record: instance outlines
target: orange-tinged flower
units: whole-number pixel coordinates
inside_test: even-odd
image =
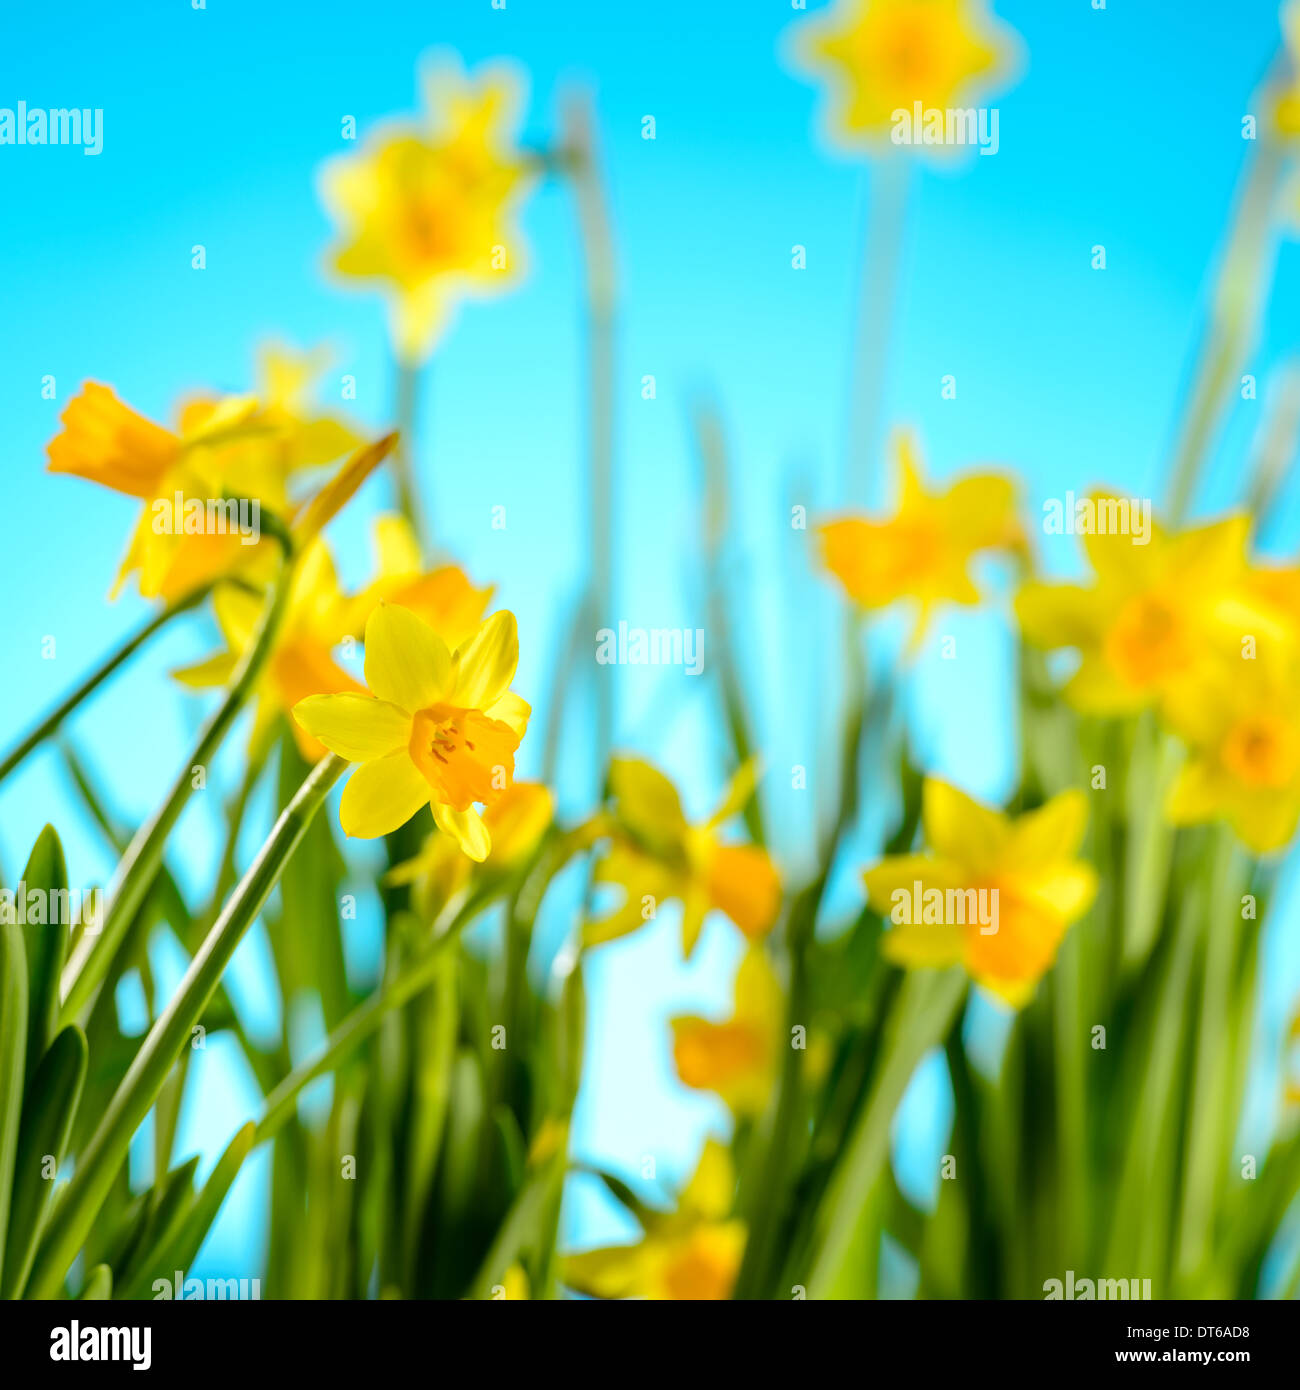
[[[680,1081],[691,1088],[716,1092],[737,1115],[756,1115],[765,1108],[775,1079],[779,1057],[778,1038],[782,1022],[784,1002],[782,990],[763,945],[751,945],[742,960],[734,983],[734,1009],[731,1017],[721,1023],[690,1015],[673,1018],[674,1060]]]
[[[145,502],[112,591],[115,597],[128,576],[135,572],[142,596],[174,599],[205,582],[236,571],[264,576],[269,550],[263,545],[262,508],[286,519],[292,509],[288,488],[295,473],[336,461],[361,443],[357,435],[338,418],[310,413],[306,384],[320,369],[320,358],[271,347],[261,357],[256,395],[191,399],[182,405],[175,432],[156,424],[124,404],[109,387],[89,381],[70,402],[62,417],[64,429],[48,445],[50,471],[74,474]]]
[[[485,69],[471,82],[454,65],[431,70],[425,83],[429,112],[425,128],[377,136],[362,152],[328,164],[323,177],[323,192],[342,227],[345,241],[334,257],[335,268],[345,276],[382,281],[392,296],[392,333],[400,356],[409,363],[421,360],[431,348],[451,303],[468,294],[500,293],[518,281],[524,256],[512,220],[531,165],[515,145],[513,131],[519,83],[503,66]]]
[[[307,547],[293,577],[285,617],[255,692],[253,747],[260,746],[270,725],[308,695],[362,690],[362,686],[339,665],[332,654],[347,633],[347,605],[339,586],[333,560],[325,543],[318,538]],[[180,682],[197,689],[226,686],[255,635],[266,602],[259,593],[231,584],[222,584],[213,595],[213,607],[225,644],[224,649],[197,664],[172,672]],[[292,720],[290,725],[302,755],[311,763],[325,755],[325,747]]]
[[[1241,638],[1250,634],[1271,647],[1288,641],[1287,624],[1272,591],[1282,583],[1281,572],[1251,572],[1246,561],[1250,519],[1239,516],[1172,535],[1152,524],[1147,545],[1113,529],[1083,537],[1095,578],[1091,585],[1034,582],[1023,586],[1015,606],[1026,641],[1045,649],[1077,648],[1081,665],[1063,689],[1066,699],[1082,712],[1117,716],[1160,704],[1185,681],[1227,655],[1239,656]],[[1098,506],[1110,505],[1113,499],[1101,497]]]
[[[1012,480],[988,473],[961,478],[942,491],[930,492],[925,488],[914,438],[903,431],[895,439],[900,481],[896,512],[884,522],[850,517],[826,523],[817,528],[823,562],[855,603],[868,610],[882,609],[902,600],[913,600],[919,607],[912,640],[919,641],[934,607],[945,602],[973,605],[981,598],[970,571],[975,556],[982,551],[1022,549],[1024,543]]]
[[[1098,882],[1093,866],[1076,858],[1086,829],[1087,805],[1083,791],[1065,791],[1036,810],[1014,819],[980,804],[945,782],[928,777],[923,788],[923,823],[927,848],[923,853],[887,857],[864,875],[871,906],[894,922],[883,937],[886,957],[912,967],[945,967],[961,963],[974,980],[1016,1008],[1026,1003],[1052,962],[1068,926],[1089,910]]]
[[[715,813],[701,825],[690,825],[684,816],[676,790],[664,775],[640,759],[614,758],[610,768],[610,785],[616,805],[610,850],[596,864],[595,881],[623,886],[626,896],[622,905],[604,918],[588,924],[583,937],[586,947],[601,944],[641,928],[668,900],[679,899],[683,902],[683,947],[686,957],[692,954],[707,914],[715,909],[723,912],[752,940],[771,929],[780,908],[781,880],[769,855],[760,846],[722,843],[719,832],[724,824],[742,810],[752,795],[757,775],[752,761],[739,770]]]
[[[1250,660],[1238,660],[1235,669],[1227,664],[1204,678],[1173,687],[1166,698],[1164,714],[1169,726],[1188,745],[1188,758],[1169,793],[1165,812],[1175,825],[1225,819],[1248,848],[1260,854],[1283,848],[1292,838],[1300,819],[1300,683],[1292,670]]]
[[[734,1203],[735,1176],[728,1150],[714,1139],[707,1140],[695,1174],[680,1194],[676,1211],[669,1214],[645,1213],[646,1230],[641,1242],[573,1254],[564,1259],[562,1278],[572,1288],[599,1298],[642,1298],[654,1300],[722,1300],[730,1297],[743,1255],[747,1229],[743,1223],[729,1217]]]
[[[851,142],[874,141],[890,132],[896,112],[903,111],[911,119],[916,102],[928,111],[969,106],[973,91],[1000,78],[1008,67],[1015,43],[1015,33],[990,15],[981,0],[842,0],[827,16],[808,21],[799,31],[807,64],[828,74],[834,98],[832,133]]]
[[[345,787],[340,808],[340,820],[347,835],[373,839],[399,828],[428,803],[438,828],[456,839],[471,858],[481,863],[491,848],[490,832],[475,806],[495,804],[514,781],[514,755],[526,728],[530,706],[508,689],[519,659],[515,615],[502,610],[487,620],[454,652],[412,611],[383,603],[370,615],[365,632],[365,675],[370,694],[316,694],[296,704],[293,713],[300,725],[332,752],[358,764]]]
[[[457,565],[444,565],[432,570],[425,570],[414,528],[404,516],[393,514],[380,517],[375,521],[376,578],[352,600],[352,627],[357,634],[363,633],[366,621],[378,602],[386,601],[411,610],[421,617],[448,646],[455,647],[480,624],[495,588],[476,588]]]

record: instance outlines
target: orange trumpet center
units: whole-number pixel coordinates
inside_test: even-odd
[[[518,737],[509,726],[478,711],[443,704],[419,711],[414,716],[409,750],[411,758],[431,786],[438,801],[462,812],[473,803],[493,804],[512,783]]]

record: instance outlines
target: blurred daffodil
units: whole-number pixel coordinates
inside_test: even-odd
[[[479,625],[494,591],[492,587],[475,588],[462,570],[453,564],[426,571],[422,561],[418,539],[410,521],[397,513],[379,517],[374,523],[376,576],[352,601],[351,627],[360,636],[372,610],[383,600],[415,612],[450,647],[455,647]]]
[[[542,783],[515,781],[484,811],[483,820],[492,844],[484,862],[488,870],[508,871],[523,862],[536,848],[554,817],[554,796]],[[424,884],[436,902],[446,903],[470,882],[472,868],[457,840],[436,832],[429,836],[421,850],[415,857],[393,867],[385,876],[385,882],[393,885]]]
[[[746,1234],[745,1224],[730,1217],[734,1201],[735,1177],[729,1151],[714,1139],[707,1140],[695,1174],[680,1194],[676,1211],[669,1214],[645,1212],[646,1230],[638,1244],[603,1248],[572,1255],[563,1260],[563,1282],[580,1292],[606,1299],[639,1298],[654,1300],[724,1300],[730,1296],[743,1256]]]
[[[1095,870],[1078,856],[1086,828],[1087,801],[1081,790],[1063,792],[1038,809],[1014,819],[982,805],[943,781],[927,778],[923,790],[924,853],[887,857],[864,875],[871,906],[894,922],[884,936],[885,955],[898,964],[915,967],[945,967],[960,963],[976,982],[1015,1007],[1025,1004],[1052,963],[1067,928],[1090,908],[1097,886]]]
[[[980,596],[970,571],[976,554],[993,550],[1020,551],[1025,541],[1016,510],[1015,489],[1010,479],[991,474],[968,475],[940,491],[927,491],[912,434],[903,431],[895,439],[899,476],[897,511],[884,522],[845,517],[818,527],[823,563],[855,603],[868,610],[882,609],[902,600],[913,600],[919,607],[912,640],[920,640],[932,610],[941,603],[976,604]]]
[[[1284,139],[1300,138],[1300,0],[1290,0],[1281,9],[1280,20],[1287,67],[1286,80],[1273,100],[1272,113],[1274,130]]]
[[[365,677],[370,693],[317,694],[298,703],[293,713],[300,725],[332,752],[358,765],[345,786],[340,808],[340,820],[347,835],[373,839],[397,829],[429,803],[437,826],[458,842],[469,857],[481,863],[491,848],[490,832],[476,806],[496,804],[514,780],[514,755],[526,728],[530,707],[509,689],[519,659],[515,615],[502,610],[481,624],[470,638],[453,652],[414,612],[384,602],[372,612],[365,631]]]
[[[334,563],[326,544],[318,537],[305,549],[293,577],[286,614],[273,649],[255,691],[256,707],[251,745],[260,748],[271,724],[307,696],[363,689],[335,660],[334,650],[347,634],[347,605],[339,585]],[[173,672],[176,679],[193,688],[219,687],[228,684],[241,657],[253,641],[264,610],[264,599],[261,593],[231,584],[222,584],[213,595],[213,608],[225,645],[223,650],[200,662]],[[303,756],[312,763],[324,755],[325,748],[292,719],[289,723]]]
[[[763,945],[750,946],[738,969],[734,986],[734,1012],[725,1022],[714,1022],[700,1017],[686,1016],[673,1018],[674,1060],[679,1078],[685,1086],[717,1093],[737,1115],[756,1115],[766,1107],[778,1066],[778,1038],[784,1013],[784,995]]]
[[[684,955],[692,954],[708,912],[722,910],[750,939],[762,936],[773,926],[780,907],[781,886],[778,872],[765,850],[755,845],[723,843],[720,829],[744,808],[753,793],[757,775],[752,761],[739,770],[714,814],[702,825],[691,825],[684,816],[676,790],[664,775],[640,759],[614,758],[610,767],[610,784],[616,811],[608,827],[612,844],[594,869],[597,883],[622,885],[627,895],[621,907],[585,928],[584,945],[594,946],[628,934],[650,921],[665,902],[679,898],[683,904],[682,934]]]
[[[1235,669],[1227,665],[1206,678],[1173,686],[1165,701],[1164,714],[1169,727],[1188,745],[1188,758],[1170,791],[1165,811],[1175,825],[1225,819],[1248,848],[1262,854],[1282,848],[1291,840],[1300,821],[1300,683],[1268,665],[1238,660]]]
[[[381,281],[391,295],[393,336],[399,356],[408,363],[420,362],[431,349],[451,303],[468,294],[500,293],[518,281],[524,256],[512,219],[530,170],[529,160],[516,148],[513,130],[520,83],[506,67],[485,68],[471,81],[453,64],[430,69],[425,82],[428,110],[425,126],[377,135],[361,152],[329,163],[323,175],[323,194],[340,224],[344,242],[334,255],[334,266],[343,276]]]
[[[1067,700],[1083,712],[1101,715],[1128,714],[1159,703],[1208,663],[1237,648],[1241,636],[1263,625],[1281,638],[1281,618],[1254,592],[1247,564],[1248,517],[1240,516],[1172,535],[1152,524],[1146,545],[1115,529],[1083,537],[1094,575],[1091,585],[1034,582],[1024,586],[1016,598],[1016,610],[1024,636],[1032,644],[1046,649],[1075,648],[1081,655],[1080,665],[1063,690]],[[1112,505],[1114,498],[1093,499],[1099,507]]]
[[[801,57],[807,65],[828,75],[833,96],[831,127],[834,136],[852,143],[878,140],[890,133],[897,112],[905,112],[910,122],[917,102],[925,112],[970,106],[972,92],[998,78],[1009,65],[1016,35],[991,15],[982,0],[840,0],[828,13],[800,27]]]

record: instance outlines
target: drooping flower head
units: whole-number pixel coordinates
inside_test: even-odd
[[[817,530],[824,566],[843,586],[849,598],[865,610],[878,610],[908,599],[918,606],[913,639],[919,641],[932,610],[941,603],[974,604],[981,598],[970,568],[980,552],[1022,550],[1024,542],[1012,480],[995,474],[969,475],[934,493],[926,489],[914,438],[902,431],[894,439],[899,481],[897,506],[892,516],[882,521],[851,517],[824,523]]]
[[[496,804],[514,781],[514,756],[525,731],[531,708],[509,689],[519,659],[515,615],[502,610],[483,622],[468,640],[453,651],[413,612],[385,602],[372,612],[365,631],[365,678],[370,693],[314,694],[293,709],[298,723],[332,752],[357,764],[344,790],[339,814],[348,836],[375,838],[398,829],[428,803],[438,828],[454,838],[470,858],[482,862],[491,848],[490,833],[477,807]]]
[[[700,826],[687,822],[675,789],[665,776],[643,760],[623,757],[611,760],[610,783],[615,805],[608,850],[595,867],[596,882],[620,885],[625,891],[625,902],[607,916],[588,925],[583,945],[595,946],[635,931],[655,916],[659,907],[675,898],[683,903],[682,935],[684,955],[692,954],[708,912],[720,909],[751,939],[765,934],[774,925],[780,906],[780,878],[770,856],[760,846],[723,842],[720,829],[744,808],[753,792],[757,773],[752,761],[739,770],[717,810]]]
[[[311,407],[309,386],[323,364],[319,355],[297,355],[284,348],[269,348],[261,355],[256,392],[247,396],[190,398],[181,406],[175,431],[158,425],[125,404],[110,387],[90,381],[70,401],[62,417],[63,429],[48,445],[50,472],[74,474],[144,502],[113,589],[114,597],[130,574],[136,573],[142,597],[170,600],[222,574],[264,567],[266,556],[260,524],[262,507],[285,519],[293,509],[290,488],[297,474],[335,462],[361,443],[346,422]]]
[[[905,112],[910,120],[917,102],[927,111],[972,106],[974,93],[1000,79],[1010,67],[1017,41],[1013,31],[990,15],[982,0],[840,0],[826,15],[806,21],[798,31],[801,58],[808,67],[827,75],[832,95],[831,130],[835,137],[850,144],[872,143],[889,136],[896,112]]]
[[[452,304],[463,296],[501,293],[519,281],[525,255],[512,221],[530,171],[530,161],[515,145],[514,126],[521,84],[510,69],[499,65],[483,69],[471,80],[453,63],[430,67],[424,82],[428,109],[424,125],[378,134],[358,153],[331,162],[323,172],[323,195],[339,222],[343,240],[332,260],[336,271],[347,277],[379,281],[390,295],[393,339],[403,361],[418,362],[429,353]]]
[[[923,789],[924,852],[887,857],[864,875],[870,904],[893,923],[884,936],[884,954],[899,964],[916,967],[945,967],[960,963],[975,981],[1016,1008],[1024,1004],[1052,964],[1067,927],[1085,913],[1094,899],[1098,880],[1091,866],[1077,857],[1086,828],[1087,804],[1083,791],[1065,791],[1036,810],[1015,819],[984,806],[943,781],[927,777]]]
[[[593,1250],[568,1256],[563,1263],[562,1278],[571,1288],[602,1299],[641,1298],[652,1300],[725,1300],[731,1296],[744,1251],[746,1226],[731,1216],[735,1198],[735,1173],[728,1150],[714,1139],[707,1140],[695,1173],[679,1196],[676,1210],[670,1213],[644,1212],[645,1233],[638,1243]]]

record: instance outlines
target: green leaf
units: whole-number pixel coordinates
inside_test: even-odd
[[[24,930],[28,983],[28,1011],[25,1078],[30,1080],[54,1034],[59,1005],[59,984],[69,933],[68,925],[54,922],[56,914],[52,908],[46,912],[47,923],[26,923]],[[59,901],[55,896],[67,891],[67,871],[61,843],[53,827],[47,824],[40,832],[20,881],[29,889],[44,893],[49,904]]]
[[[23,937],[16,921],[0,921],[0,1250],[5,1246],[24,1088],[24,1073],[28,1018],[28,981]]]
[[[0,1297],[7,1299],[20,1297],[34,1258],[36,1246],[56,1184],[42,1172],[46,1155],[54,1157],[56,1170],[62,1161],[87,1072],[88,1052],[85,1034],[73,1024],[60,1032],[44,1055],[26,1097],[22,1115],[14,1173],[12,1219],[5,1248]]]
[[[187,1271],[196,1257],[244,1161],[255,1144],[256,1126],[250,1121],[240,1129],[230,1142],[206,1182],[181,1213],[179,1220],[171,1223],[169,1231],[156,1245],[148,1258],[140,1262],[129,1283],[123,1284],[119,1297],[128,1299],[147,1297],[153,1281],[159,1277],[170,1277],[175,1270]]]

